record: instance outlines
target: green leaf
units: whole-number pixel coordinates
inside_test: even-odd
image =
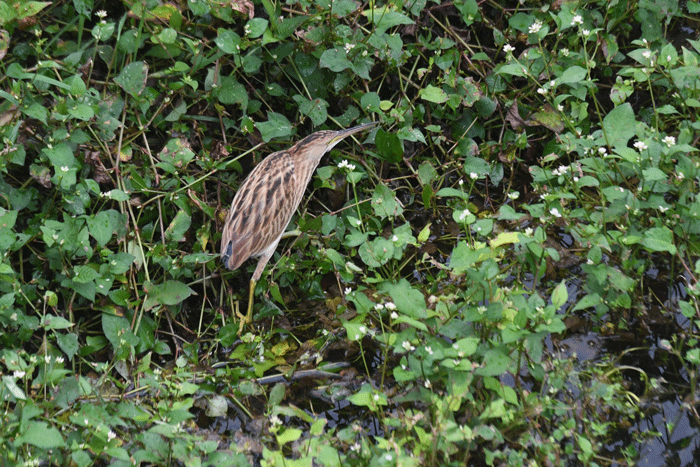
[[[630,104],[626,103],[616,107],[606,115],[603,121],[603,127],[607,138],[607,142],[610,147],[617,148],[626,147],[629,140],[635,135],[636,123],[634,112]]]
[[[257,38],[263,35],[263,33],[268,29],[269,21],[263,18],[253,18],[246,24],[245,29],[250,32],[246,35],[250,38]]]
[[[55,427],[49,426],[46,422],[38,421],[30,421],[27,426],[26,430],[13,442],[17,445],[28,444],[44,449],[52,449],[64,447],[64,441],[60,433]]]
[[[582,81],[584,81],[587,75],[587,71],[583,68],[578,66],[571,66],[566,68],[561,77],[557,78],[557,83],[560,84],[576,83],[578,84]]]
[[[229,54],[235,55],[239,55],[240,53],[241,38],[238,34],[231,30],[219,28],[217,31],[218,35],[215,41],[216,44],[222,52]]]
[[[318,126],[326,122],[328,116],[327,109],[329,105],[327,101],[319,98],[312,99],[308,99],[300,95],[296,95],[292,98],[299,104],[299,109],[301,113],[311,118],[313,125]]]
[[[340,72],[344,70],[353,68],[352,62],[349,61],[346,56],[347,55],[344,49],[335,48],[333,49],[328,49],[323,52],[319,61],[319,65],[323,68],[327,68],[336,73]]]
[[[641,242],[642,245],[652,252],[667,252],[673,255],[675,255],[677,251],[676,247],[673,242],[673,232],[666,227],[662,227],[658,228],[652,228],[645,230]]]
[[[377,153],[385,160],[392,163],[398,163],[402,161],[404,152],[403,146],[398,136],[393,133],[387,133],[381,128],[379,128],[376,133],[375,140],[375,144],[377,149]]]
[[[384,7],[378,8],[363,11],[362,14],[374,23],[377,31],[374,33],[382,33],[388,29],[400,25],[407,25],[414,24],[414,21],[402,13],[390,10],[388,5]]]
[[[84,265],[79,265],[74,268],[74,273],[73,282],[81,284],[85,284],[94,281],[98,276],[99,278],[99,273],[92,268],[88,266]]]
[[[394,251],[394,246],[392,241],[379,237],[371,241],[363,243],[358,250],[361,258],[366,265],[373,268],[379,267],[385,264],[393,257]]]
[[[422,292],[413,287],[406,279],[400,279],[397,283],[385,282],[380,285],[378,289],[381,293],[385,293],[389,295],[396,306],[399,313],[418,320],[425,320],[427,317],[427,308],[425,302],[425,298]]]
[[[191,224],[191,216],[187,212],[180,210],[165,231],[166,240],[171,241],[180,242],[185,240],[185,234],[188,230]]]
[[[95,239],[100,247],[104,246],[108,243],[112,236],[113,232],[116,228],[112,226],[112,222],[113,216],[107,211],[100,211],[94,216],[87,218],[86,221],[90,235]]]
[[[179,281],[169,280],[159,284],[155,284],[148,282],[144,282],[144,289],[148,295],[144,303],[145,309],[150,309],[157,305],[177,305],[192,295],[197,295],[190,287]]]
[[[261,133],[263,141],[268,142],[274,138],[283,137],[289,137],[292,133],[292,126],[288,119],[284,115],[270,111],[268,114],[268,121],[257,123],[256,126]]]
[[[72,327],[73,323],[61,317],[52,315],[44,315],[41,320],[41,325],[45,330],[66,329]]]
[[[114,80],[123,90],[134,97],[138,97],[142,93],[146,86],[146,81],[148,74],[148,65],[144,62],[132,62],[123,68],[120,74]]]
[[[558,309],[562,307],[566,303],[568,299],[568,293],[566,283],[563,279],[555,288],[552,294],[551,299],[553,305]]]
[[[421,89],[418,96],[427,101],[435,103],[440,104],[447,102],[449,96],[441,89],[432,85],[427,85],[425,88]]]
[[[383,219],[388,218],[392,218],[399,216],[403,213],[403,209],[399,204],[395,198],[394,191],[382,184],[380,184],[375,189],[372,198],[371,205],[376,215]]]

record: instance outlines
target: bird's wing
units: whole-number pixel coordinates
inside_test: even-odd
[[[301,190],[297,186],[298,182],[293,159],[287,151],[280,151],[269,156],[256,166],[240,187],[234,198],[222,232],[221,259],[229,269],[237,269],[247,258],[258,256],[273,244],[276,245],[289,222],[301,198],[297,193]],[[301,187],[302,195],[305,187]]]

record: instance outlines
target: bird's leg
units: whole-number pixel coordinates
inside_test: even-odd
[[[254,292],[257,281],[255,279],[251,279],[250,283],[249,298],[247,312],[246,316],[239,312],[238,310],[236,314],[240,319],[238,334],[239,336],[242,332],[242,331],[246,325],[252,322],[252,316],[254,297]]]
[[[241,319],[238,333],[240,335],[244,327],[248,324],[252,322],[253,306],[255,287],[258,279],[260,278],[265,267],[272,255],[279,241],[279,239],[261,255],[256,268],[251,278],[250,283],[249,297],[247,313],[244,317],[239,311],[236,315]]]

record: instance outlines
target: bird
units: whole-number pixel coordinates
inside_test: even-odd
[[[235,270],[249,258],[260,258],[250,281],[247,315],[237,314],[240,319],[239,332],[252,320],[254,289],[293,215],[301,202],[306,188],[323,155],[348,136],[374,127],[378,122],[363,124],[342,130],[322,130],[307,136],[288,149],[276,152],[263,159],[244,180],[235,195],[222,230],[220,259],[228,269]]]

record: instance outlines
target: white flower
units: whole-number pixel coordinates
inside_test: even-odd
[[[355,222],[357,226],[361,226],[362,225],[362,221],[358,219],[359,220],[355,220],[357,221]]]
[[[530,227],[527,227],[525,230],[525,235],[529,237],[530,237],[534,234],[534,230]]]
[[[565,174],[569,169],[569,167],[563,165],[552,171],[553,175],[558,176]]]
[[[117,435],[116,434],[114,431],[110,430],[108,433],[107,437],[108,441],[110,441],[116,438]]]
[[[676,144],[676,140],[675,137],[671,136],[667,136],[662,139],[662,141],[669,147],[671,147],[675,145]]]
[[[345,288],[344,293],[346,295],[348,295],[352,293],[352,289],[348,287],[349,288]]]
[[[396,310],[396,305],[392,302],[387,302],[385,305],[385,307],[386,309],[391,311]]]
[[[13,373],[13,376],[18,379],[20,379],[24,377],[26,373],[25,371],[17,370],[16,369]]]
[[[392,242],[397,242],[399,239],[397,235],[393,235],[392,238]]]
[[[394,320],[398,318],[399,316],[397,312],[393,311],[390,315],[391,319],[395,319]]]
[[[644,58],[650,59],[652,55],[652,52],[649,50],[645,50],[642,54]]]
[[[358,328],[359,330],[363,335],[366,334],[367,330],[366,326],[362,325]]]
[[[70,170],[68,166],[62,166],[61,165],[60,170],[65,173],[69,171]]]
[[[548,92],[547,89],[541,87],[537,89],[537,93],[544,95]]]
[[[634,143],[634,147],[641,152],[642,151],[648,149],[648,146],[642,141],[638,141]]]
[[[583,23],[583,20],[581,15],[576,15],[572,18],[571,25],[571,26],[580,25],[584,24]]]
[[[461,186],[462,186],[464,182],[463,179],[460,179],[458,183],[460,187]]]
[[[426,379],[426,381],[424,383],[425,388],[430,389],[432,386],[432,384],[429,379]]]
[[[537,34],[541,29],[543,25],[544,24],[540,21],[537,20],[529,27],[528,32],[531,34]]]
[[[583,36],[586,37],[590,34],[590,30],[586,29],[584,29],[581,31]]]
[[[668,207],[660,206],[659,205],[659,209],[662,213],[668,210],[669,209]]]
[[[466,208],[459,216],[459,220],[461,221],[465,220],[468,215],[469,215],[469,212]]]
[[[107,16],[107,12],[104,10],[98,10],[95,15],[102,19],[106,17]]]
[[[384,305],[382,303],[378,303],[373,307],[377,310],[381,310],[384,309]]]
[[[338,165],[338,168],[341,169],[346,169],[349,171],[350,171],[354,170],[356,166],[355,165],[350,163],[346,160],[342,160]]]
[[[344,47],[346,53],[348,53],[357,45],[348,43]]]
[[[476,180],[479,176],[478,174],[474,172],[470,172],[470,174],[469,175],[472,180]]]
[[[557,208],[551,208],[550,211],[551,214],[556,217],[562,217],[562,215],[558,210]]]
[[[607,148],[605,147],[599,147],[598,150],[599,154],[604,155],[607,153]]]
[[[428,354],[431,355],[433,354],[433,351],[431,347],[430,346],[426,346],[425,349]]]
[[[509,44],[505,44],[503,48],[503,50],[507,53],[512,53],[515,49],[515,47],[514,47]]]
[[[568,57],[570,53],[569,49],[567,48],[562,48],[560,52],[564,57]]]

